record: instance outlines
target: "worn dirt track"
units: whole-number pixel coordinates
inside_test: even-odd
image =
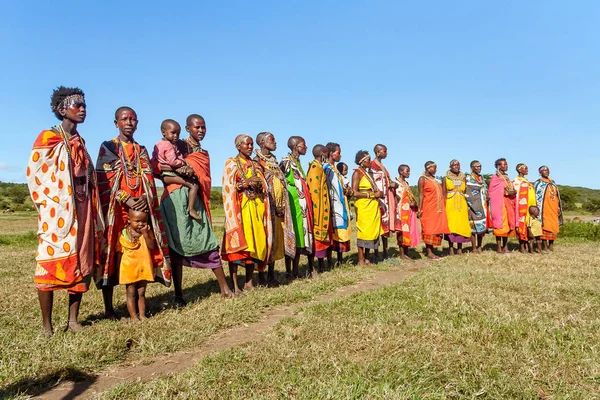
[[[85,398],[107,390],[121,383],[141,380],[145,382],[163,375],[183,372],[200,361],[204,357],[216,352],[246,343],[258,341],[265,337],[264,333],[273,327],[284,318],[293,317],[299,309],[311,305],[345,297],[354,294],[373,290],[391,284],[403,281],[427,264],[427,260],[422,260],[409,264],[403,264],[389,271],[378,271],[369,279],[350,286],[342,287],[330,293],[317,296],[311,301],[298,303],[287,306],[280,306],[269,309],[263,313],[259,321],[248,324],[243,324],[215,334],[204,344],[198,347],[167,355],[130,362],[126,362],[110,367],[92,378],[76,382],[68,381],[60,384],[38,397],[42,399],[64,399]]]

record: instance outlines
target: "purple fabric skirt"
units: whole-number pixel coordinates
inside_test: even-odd
[[[223,266],[222,265],[221,258],[219,252],[219,248],[199,255],[193,256],[181,256],[170,248],[170,257],[173,263],[194,268],[215,269]]]
[[[466,237],[459,235],[452,234],[448,234],[447,237],[448,240],[453,243],[469,243],[471,239],[469,238],[471,237]]]

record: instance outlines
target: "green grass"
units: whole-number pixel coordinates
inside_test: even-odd
[[[564,399],[587,399],[600,397],[600,320],[598,315],[600,278],[600,255],[595,244],[562,244],[552,255],[519,255],[502,256],[491,253],[447,258],[421,271],[403,283],[344,299],[307,307],[301,315],[284,321],[262,341],[222,352],[206,358],[185,373],[167,376],[147,382],[121,385],[100,396],[107,399],[128,398],[144,399],[169,398],[317,398],[444,399],[448,398],[519,399],[545,398]]]

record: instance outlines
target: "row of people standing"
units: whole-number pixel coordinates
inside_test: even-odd
[[[467,175],[461,172],[459,160],[450,161],[450,168],[440,182],[436,179],[437,165],[431,161],[426,162],[424,172],[419,180],[419,215],[428,258],[437,258],[433,250],[435,246],[440,246],[444,236],[448,241],[450,254],[454,254],[454,244],[458,253],[462,253],[462,244],[470,241],[474,252],[481,252],[483,235],[492,231],[496,239],[498,253],[508,253],[508,238],[514,236],[518,237],[521,251],[532,250],[530,240],[539,239],[543,244],[545,250],[553,250],[553,244],[563,222],[561,201],[558,186],[549,177],[549,169],[546,165],[539,168],[540,178],[533,184],[527,180],[528,168],[526,164],[516,164],[517,177],[512,182],[507,173],[508,165],[506,159],[502,158],[495,161],[496,172],[491,176],[489,188],[481,174],[481,163],[477,160],[470,162],[471,173]]]

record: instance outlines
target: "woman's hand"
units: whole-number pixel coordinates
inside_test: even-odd
[[[148,212],[149,210],[147,202],[147,198],[145,194],[141,195],[143,196],[135,197],[131,197],[127,200],[126,205],[131,208],[137,211]]]
[[[374,197],[379,199],[384,197],[384,193],[381,191],[378,190],[374,192]]]

